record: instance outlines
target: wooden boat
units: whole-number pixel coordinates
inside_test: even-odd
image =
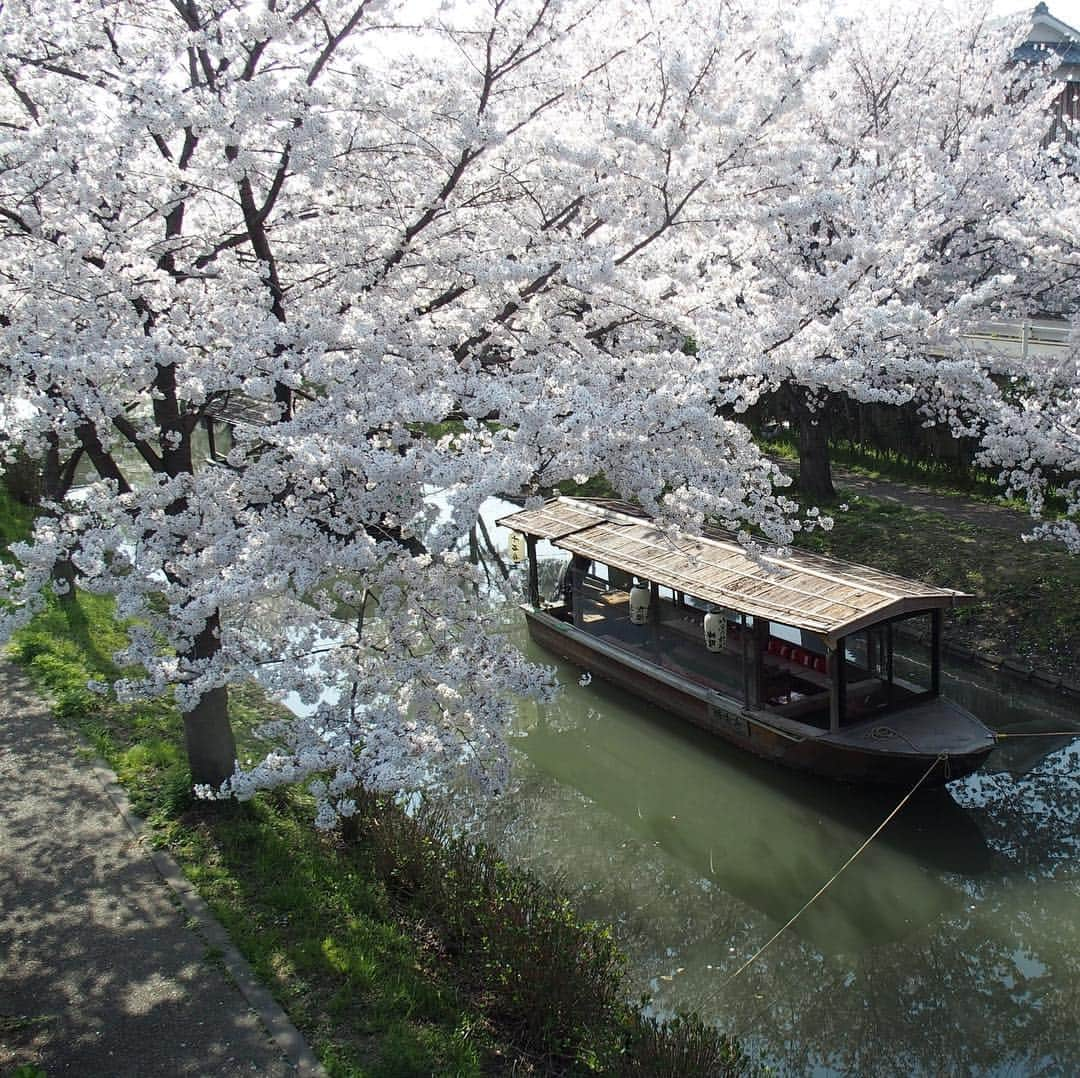
[[[524,607],[531,637],[548,650],[756,754],[805,771],[853,782],[912,785],[929,771],[928,784],[940,784],[978,769],[995,745],[994,734],[966,710],[940,696],[942,610],[973,598],[953,589],[934,588],[881,571],[799,551],[750,553],[728,534],[711,530],[698,537],[671,536],[631,504],[559,497],[498,521],[515,532],[528,564],[529,602]],[[558,598],[541,600],[537,541],[545,540],[570,556]],[[918,662],[919,638],[929,642],[928,662]]]

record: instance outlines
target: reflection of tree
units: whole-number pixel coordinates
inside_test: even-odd
[[[1078,983],[1077,947],[1058,949],[1057,916],[1037,901],[1028,919],[1016,905],[1030,902],[1030,891],[1019,895],[1007,889],[974,905],[967,915],[931,926],[917,945],[876,949],[854,957],[844,990],[822,991],[790,1034],[806,1053],[806,1059],[833,1057],[843,1072],[864,1074],[979,1073],[991,1070],[1040,1071],[1054,1060],[1062,1073],[1072,1073],[1079,1060],[1073,1020],[1065,1022],[1057,985]],[[1044,944],[1036,957],[1031,948],[1036,939]]]
[[[1080,737],[1044,758],[1032,769],[1019,778],[1007,773],[977,773],[954,787],[954,798],[977,818],[990,843],[1018,867],[1030,873],[1045,872],[1069,860],[1075,861],[1080,853]]]
[[[733,985],[724,983],[871,830],[859,816],[873,817],[876,802],[789,777],[758,781],[755,762],[710,752],[693,731],[681,736],[650,711],[646,719],[621,709],[627,700],[603,688],[581,691],[567,672],[568,688],[558,703],[523,718],[531,733],[519,744],[519,791],[490,810],[484,829],[510,857],[565,881],[582,914],[611,922],[630,963],[632,991],[650,990],[661,1012],[690,1006],[739,1036],[783,1073],[803,1074],[818,1068],[863,1075],[1022,1073],[1069,1074],[1080,1070],[1074,1023],[1080,1010],[1080,931],[1074,913],[1080,893],[1077,746],[1053,754],[1025,778],[979,774],[951,788],[956,801],[932,801],[862,859],[821,901],[816,920],[786,933]],[[997,860],[970,856],[981,830],[991,842]],[[889,911],[858,911],[870,899],[892,904]]]

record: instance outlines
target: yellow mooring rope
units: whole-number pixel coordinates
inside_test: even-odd
[[[996,740],[1037,737],[1054,737],[1058,738],[1067,737],[1075,738],[1080,737],[1080,729],[1068,731],[1034,732],[1015,732],[1011,733],[1003,732],[996,732],[994,736]]]
[[[721,990],[727,987],[744,972],[816,901],[863,852],[900,811],[941,762],[948,762],[948,754],[942,752],[876,829],[833,875],[792,917],[720,986]]]

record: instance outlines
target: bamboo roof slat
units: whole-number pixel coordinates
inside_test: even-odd
[[[732,538],[710,530],[702,536],[669,535],[634,506],[559,497],[535,509],[515,513],[499,520],[500,524],[550,541],[572,553],[610,565],[708,602],[810,631],[822,633],[832,642],[857,627],[904,613],[947,607],[973,598],[954,589],[937,588],[871,568],[805,552],[766,550],[754,557]]]
[[[785,586],[787,581],[798,575],[792,570],[781,568],[770,574],[768,566],[751,561],[740,547],[739,559],[733,556],[718,561],[708,562],[703,561],[697,571],[687,577],[687,582],[699,586],[714,586],[736,591],[740,594],[748,593],[749,587],[732,579],[738,577],[753,581],[758,588],[768,589]],[[610,548],[614,553],[627,554],[629,545],[635,542],[656,548],[647,536],[625,533]],[[682,561],[680,554],[666,551],[652,561],[653,566],[662,570],[675,560]],[[817,594],[791,584],[787,589],[807,598],[815,598]],[[848,602],[844,604],[855,610],[865,610],[865,604]],[[578,536],[578,542],[586,541],[584,536]],[[843,603],[842,599],[836,596],[836,601]],[[596,534],[604,534],[601,528]],[[775,596],[779,593],[769,592]]]

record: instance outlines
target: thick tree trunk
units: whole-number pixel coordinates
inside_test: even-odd
[[[797,389],[791,393],[791,412],[797,429],[800,466],[796,487],[803,498],[815,502],[830,502],[835,499],[836,493],[832,483],[828,441],[829,427],[825,410],[811,411]]]
[[[54,564],[51,574],[52,580],[59,585],[58,592],[62,602],[71,602],[75,599],[77,591],[77,574],[74,565],[70,559],[64,558],[59,560]]]
[[[799,426],[799,444],[800,466],[797,488],[802,496],[813,501],[829,502],[835,499],[836,494],[832,481],[827,432],[824,422],[812,420]]]
[[[229,718],[227,688],[221,687],[203,695],[194,708],[183,714],[185,743],[193,783],[217,788],[234,773],[236,761],[236,746]]]
[[[224,686],[204,693],[193,708],[183,714],[186,747],[193,784],[216,787],[234,774],[237,754],[229,716],[228,691]],[[161,435],[160,466],[167,475],[173,477],[194,474],[191,436],[196,420],[185,413],[177,393],[175,365],[158,365],[155,381],[154,416]],[[189,651],[180,654],[180,659],[198,663],[213,659],[220,650],[220,615],[216,610],[206,621]],[[178,235],[183,214],[181,204],[168,221],[168,235]],[[170,516],[182,514],[188,507],[187,499],[181,498],[169,505],[166,511]]]
[[[221,687],[204,694],[193,708],[183,714],[185,742],[193,783],[216,788],[234,773],[237,756],[236,745],[229,717],[228,688]],[[185,658],[198,659],[210,659],[220,648],[220,618],[215,614],[195,640],[195,645]]]

